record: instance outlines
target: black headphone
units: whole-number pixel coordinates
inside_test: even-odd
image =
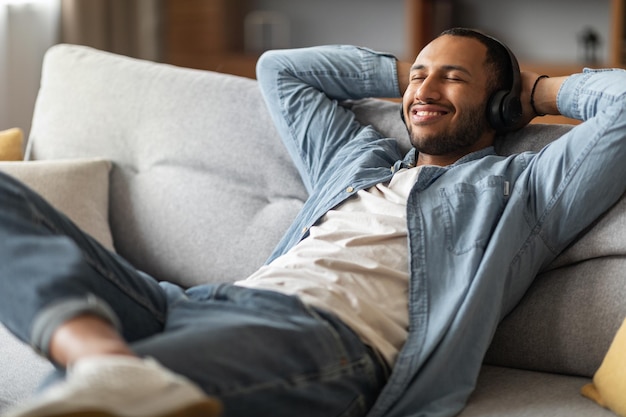
[[[521,92],[521,77],[519,64],[515,56],[509,48],[503,43],[495,38],[484,33],[476,31],[480,34],[492,40],[503,47],[506,51],[510,60],[512,72],[512,84],[510,90],[500,90],[495,92],[488,100],[486,110],[486,114],[489,124],[499,133],[504,133],[518,127],[522,117]],[[404,110],[401,105],[401,119],[405,124]]]
[[[483,33],[487,37],[498,43],[506,50],[510,60],[512,72],[512,84],[510,90],[500,90],[495,92],[488,101],[486,111],[488,122],[498,133],[503,133],[514,129],[518,127],[522,117],[522,107],[520,98],[521,92],[521,81],[520,68],[517,59],[510,49],[503,43],[496,39]]]

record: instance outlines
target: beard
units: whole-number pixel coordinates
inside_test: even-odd
[[[418,152],[430,155],[444,155],[457,153],[472,146],[479,141],[484,131],[488,128],[488,124],[484,112],[485,105],[478,105],[463,111],[458,121],[453,125],[449,124],[443,132],[428,134],[422,134],[414,133],[414,125],[408,125],[407,128],[411,143]]]

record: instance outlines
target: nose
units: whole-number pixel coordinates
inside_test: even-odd
[[[414,97],[417,101],[425,103],[437,101],[441,98],[440,90],[440,86],[436,79],[431,74],[424,79],[415,91],[415,95]]]

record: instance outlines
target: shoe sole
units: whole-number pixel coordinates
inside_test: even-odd
[[[142,417],[219,417],[222,411],[222,407],[220,401],[208,400],[181,408],[168,412],[149,415],[142,415]],[[127,414],[123,414],[100,410],[95,410],[83,409],[81,410],[65,411],[33,414],[33,417],[131,417]]]

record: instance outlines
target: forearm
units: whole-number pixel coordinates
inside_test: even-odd
[[[409,82],[410,69],[412,64],[408,62],[397,61],[397,73],[398,83],[401,95],[403,95],[407,88],[408,88]]]
[[[563,83],[567,77],[553,77],[549,78],[537,78],[534,82],[534,91],[532,91],[532,97],[527,98],[529,103],[532,101],[534,108],[530,109],[538,115],[556,115],[560,114],[557,104],[557,95]]]
[[[392,55],[376,52],[369,49],[345,45],[337,45],[275,51],[271,51],[267,54],[272,56],[273,67],[267,68],[267,57],[262,57],[257,68],[257,76],[262,85],[269,81],[274,83],[276,79],[274,74],[278,73],[282,83],[281,88],[295,88],[310,87],[334,100],[358,99],[372,97],[399,97],[401,92],[398,83],[396,64],[396,59]]]
[[[603,113],[608,117],[613,117],[614,111],[622,114],[617,116],[622,124],[626,110],[626,71],[619,69],[612,70],[588,70],[583,73],[570,76],[564,80],[556,98],[559,114],[572,118],[585,121]]]
[[[624,105],[624,97],[626,93],[626,72],[622,70],[605,70],[597,71],[594,70],[568,76],[539,78],[538,74],[526,72],[522,72],[522,91],[521,98],[525,120],[529,121],[538,115],[561,115],[580,120],[587,120],[609,106],[617,106]]]
[[[531,207],[536,210],[537,220],[543,219],[542,227],[546,232],[539,232],[543,236],[556,236],[559,240],[545,242],[558,253],[580,230],[576,227],[584,227],[614,203],[626,190],[626,166],[623,162],[626,158],[626,72],[619,70],[604,70],[572,75],[561,81],[555,80],[553,85],[542,78],[536,89],[538,110],[553,114],[558,114],[585,121],[545,148],[534,157],[529,181],[525,183],[525,188],[534,189]],[[575,206],[580,210],[571,210]],[[558,85],[558,93],[554,91]]]
[[[282,139],[302,177],[307,189],[311,190],[331,163],[336,153],[346,143],[361,133],[366,127],[360,124],[353,113],[340,106],[338,102],[348,99],[357,99],[371,97],[399,97],[399,90],[395,58],[391,55],[379,54],[366,49],[347,46],[329,46],[268,52],[261,57],[257,65],[257,78],[268,110]],[[379,135],[372,130],[368,135],[375,136]]]

